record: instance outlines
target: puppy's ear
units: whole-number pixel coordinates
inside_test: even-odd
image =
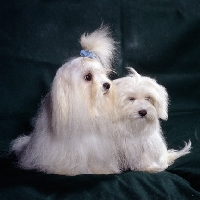
[[[61,67],[57,72],[55,77],[53,81],[51,92],[52,106],[52,127],[55,133],[58,134],[65,128],[68,118],[68,111],[69,107],[68,104],[69,104],[68,100],[69,88],[69,83],[68,85],[65,75],[66,77],[66,70],[64,74],[63,71],[63,69]]]
[[[130,75],[134,75],[139,76],[137,75],[141,76],[137,73],[137,71],[131,67],[126,67],[126,68],[128,71]]]
[[[154,105],[157,111],[158,117],[159,118],[164,119],[162,120],[167,120],[168,118],[168,94],[165,88],[162,86],[158,84],[157,83],[155,87],[156,93],[156,102],[154,102]]]
[[[127,71],[128,69],[129,75],[128,76],[136,78],[138,82],[140,80],[141,76],[142,75],[138,74],[136,70],[130,67],[126,67]]]

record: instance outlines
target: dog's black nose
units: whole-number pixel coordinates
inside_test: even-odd
[[[103,88],[107,90],[109,90],[110,86],[110,84],[106,82],[106,83],[103,84]]]
[[[145,110],[142,110],[138,111],[138,112],[141,117],[144,117],[147,113],[147,111]]]

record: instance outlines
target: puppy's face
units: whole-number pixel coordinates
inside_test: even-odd
[[[144,86],[146,85],[138,84],[133,77],[127,77],[113,81],[113,84],[115,88],[115,97],[114,95],[115,103],[115,107],[118,117],[126,119],[128,118],[132,120],[155,120],[157,117],[156,109],[154,106],[155,102],[155,98],[149,90],[151,90]]]
[[[167,119],[167,94],[165,88],[160,85],[156,83],[156,81],[152,79],[147,77],[143,77],[138,74],[138,77],[132,76],[119,79],[113,81],[113,84],[115,92],[114,98],[115,100],[115,107],[117,118],[123,119],[140,120],[154,121],[158,119],[158,118]]]

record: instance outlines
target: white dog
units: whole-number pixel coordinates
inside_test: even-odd
[[[119,172],[115,157],[115,146],[111,136],[110,126],[108,126],[113,102],[112,85],[107,76],[111,69],[111,63],[113,60],[113,54],[115,50],[114,41],[110,36],[108,29],[103,27],[90,34],[82,34],[80,42],[83,49],[81,52],[81,57],[75,58],[66,63],[58,70],[54,79],[50,93],[44,99],[38,114],[33,132],[28,136],[21,136],[14,140],[11,145],[11,150],[18,156],[18,166],[24,169],[34,169],[48,173],[62,174],[66,175],[87,174],[106,174]]]
[[[183,149],[179,151],[173,150],[167,150],[167,146],[163,136],[159,122],[159,118],[167,121],[168,115],[168,95],[165,88],[157,83],[155,80],[148,77],[141,76],[133,69],[129,67],[131,74],[127,77],[117,79],[113,81],[113,85],[115,93],[114,97],[115,105],[115,112],[114,125],[115,129],[114,133],[119,151],[119,163],[120,169],[128,169],[140,171],[155,172],[165,170],[168,166],[172,164],[174,160],[190,152],[191,144],[190,140]]]

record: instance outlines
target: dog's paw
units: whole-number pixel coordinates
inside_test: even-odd
[[[142,171],[153,173],[155,173],[160,172],[165,170],[166,169],[162,167],[155,163],[154,163],[149,166],[143,169]]]

